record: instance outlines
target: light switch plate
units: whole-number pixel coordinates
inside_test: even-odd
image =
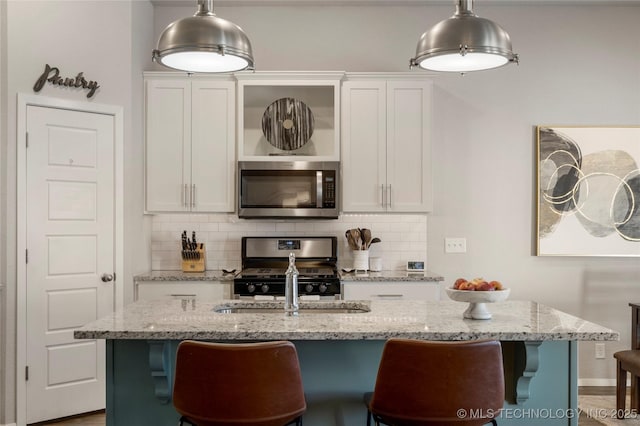
[[[445,238],[445,253],[466,253],[466,238]]]

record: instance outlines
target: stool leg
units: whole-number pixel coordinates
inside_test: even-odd
[[[639,390],[639,378],[635,374],[631,373],[631,385],[630,406],[631,410],[637,410],[639,406],[639,397],[640,399]]]
[[[371,426],[371,413],[368,409],[367,412],[367,419],[366,424],[367,426]]]
[[[625,409],[626,391],[626,384],[627,372],[623,369],[620,361],[618,359],[617,364],[616,391],[616,409],[618,413],[618,417],[621,418],[624,413]]]

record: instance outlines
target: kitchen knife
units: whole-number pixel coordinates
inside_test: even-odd
[[[186,230],[183,230],[183,232],[181,236],[182,250],[181,255],[183,260],[186,260],[187,258],[186,249],[187,251]]]

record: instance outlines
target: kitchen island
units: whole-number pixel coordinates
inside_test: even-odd
[[[295,317],[286,317],[277,302],[243,302],[227,300],[205,304],[190,298],[165,301],[137,302],[109,316],[88,324],[74,333],[78,339],[107,339],[107,425],[175,425],[178,417],[171,404],[171,391],[177,344],[184,339],[236,342],[275,340],[291,340],[298,350],[308,408],[303,420],[306,426],[355,425],[365,424],[366,410],[362,402],[362,394],[373,389],[382,347],[387,339],[396,337],[413,339],[454,341],[480,339],[496,339],[502,341],[505,369],[506,399],[499,425],[577,425],[577,341],[619,340],[617,332],[534,302],[508,301],[491,305],[492,320],[469,320],[462,317],[467,304],[450,301],[372,301],[306,302],[301,304],[301,314]],[[274,313],[230,313],[239,307],[254,308],[274,307]],[[314,308],[330,307],[350,308],[345,313],[313,313]],[[251,404],[251,396],[247,395],[246,403]]]

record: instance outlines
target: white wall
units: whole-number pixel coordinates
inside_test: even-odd
[[[150,66],[153,9],[147,0],[99,1],[33,1],[11,0],[1,2],[6,12],[1,22],[7,25],[6,33],[0,28],[0,34],[6,34],[6,43],[0,49],[3,69],[1,81],[6,80],[6,101],[2,112],[7,114],[7,130],[2,129],[0,150],[2,165],[2,188],[7,187],[0,200],[4,229],[8,230],[2,245],[6,268],[2,275],[7,285],[5,290],[6,304],[0,314],[0,325],[6,326],[4,354],[6,368],[4,380],[5,387],[0,405],[0,424],[15,422],[15,404],[16,254],[16,234],[9,231],[16,228],[16,101],[18,93],[33,93],[32,87],[47,63],[59,68],[62,76],[74,76],[82,70],[86,79],[98,81],[101,87],[88,102],[122,106],[124,111],[125,181],[125,236],[126,257],[124,282],[132,282],[132,274],[150,268],[149,250],[140,248],[149,242],[142,234],[144,227],[150,228],[149,220],[142,217],[142,156],[143,148],[142,125],[142,71]],[[87,101],[86,93],[67,88],[46,85],[39,94],[48,97]],[[127,299],[132,301],[132,290],[128,285],[126,292]]]
[[[550,4],[512,6],[476,3],[475,12],[501,24],[510,34],[516,51],[521,55],[521,65],[463,76],[442,74],[435,79],[433,145],[435,209],[428,217],[427,250],[430,268],[452,282],[455,278],[480,276],[501,280],[511,288],[514,299],[533,299],[621,331],[622,341],[606,344],[607,359],[595,361],[593,343],[580,344],[580,377],[587,383],[613,383],[614,363],[610,353],[630,345],[630,302],[640,300],[640,261],[636,258],[581,258],[535,257],[535,161],[534,126],[541,124],[610,125],[640,124],[640,58],[637,54],[640,37],[640,4],[578,6]],[[453,6],[390,5],[376,6],[272,6],[216,7],[216,14],[240,25],[252,40],[257,70],[405,71],[420,34],[436,22],[453,14]],[[179,7],[156,7],[155,36],[172,20],[193,14],[193,6]],[[446,237],[467,237],[467,254],[445,254],[443,248]]]
[[[5,312],[6,300],[5,296],[6,274],[6,258],[5,254],[7,229],[6,222],[6,166],[7,162],[6,151],[7,145],[5,142],[7,139],[7,97],[6,58],[0,53],[0,422],[4,417],[4,409],[7,392],[5,379],[6,361],[5,337],[9,331],[7,322],[5,319]],[[7,43],[6,6],[6,2],[0,2],[0,52],[6,52]]]
[[[131,90],[132,100],[130,117],[125,116],[125,121],[129,119],[132,129],[132,143],[125,145],[125,210],[125,272],[124,282],[125,304],[133,301],[133,292],[132,277],[137,274],[148,271],[151,264],[151,217],[143,215],[144,205],[144,90],[142,70],[147,70],[151,68],[151,50],[156,46],[153,34],[153,6],[147,1],[132,0],[131,36]]]

